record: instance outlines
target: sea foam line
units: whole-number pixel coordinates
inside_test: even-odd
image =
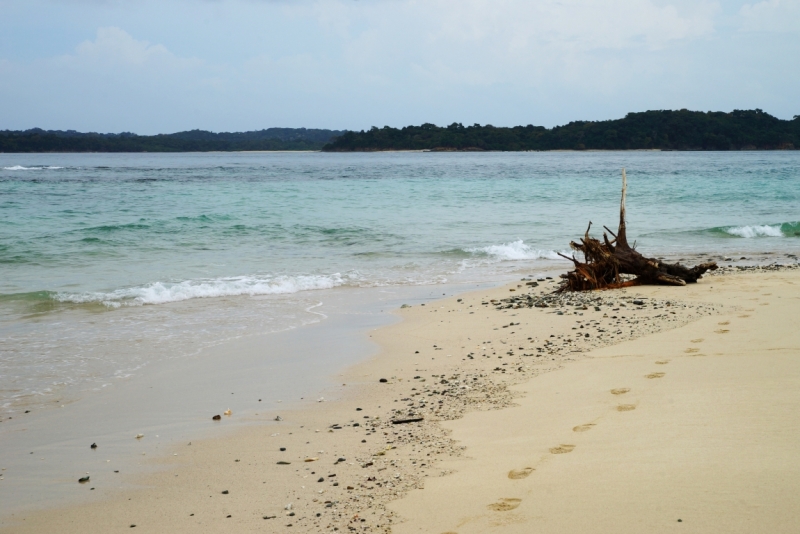
[[[302,291],[329,289],[343,285],[348,282],[347,278],[337,273],[330,275],[279,276],[266,278],[251,276],[234,277],[202,280],[188,280],[174,283],[164,282],[156,282],[142,286],[120,289],[109,292],[73,293],[57,293],[53,298],[59,302],[79,303],[101,303],[110,307],[117,307],[125,305],[148,305],[182,301],[197,298],[207,298],[248,295],[252,296],[296,293]]]
[[[51,170],[62,169],[65,167],[57,166],[52,166],[30,167],[26,167],[19,165],[8,167],[3,167],[3,170],[17,171],[22,170]]]
[[[465,251],[473,254],[489,256],[499,260],[535,260],[539,259],[554,260],[563,260],[556,251],[552,250],[535,249],[524,243],[523,239],[508,243],[464,249]],[[567,252],[561,252],[567,254]]]
[[[727,228],[726,231],[728,234],[744,238],[767,237],[784,237],[781,227],[782,225],[752,225],[748,226],[742,226]]]

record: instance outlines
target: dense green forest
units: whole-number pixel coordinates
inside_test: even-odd
[[[800,148],[800,116],[795,116],[793,120],[781,120],[757,109],[753,110],[736,110],[732,112],[654,111],[630,113],[623,119],[596,122],[578,121],[549,129],[539,126],[496,127],[489,125],[464,126],[458,122],[446,127],[427,124],[399,129],[387,127],[358,132],[347,132],[323,147],[323,151],[440,150],[476,151],[573,150],[598,149],[603,150],[657,149],[676,150],[767,150]]]
[[[400,129],[387,127],[358,132],[337,130],[276,128],[240,133],[216,133],[198,130],[150,136],[142,136],[130,133],[108,134],[33,129],[24,131],[0,131],[0,152],[162,152],[284,150],[320,150],[334,152],[400,150],[467,151],[580,150],[620,150],[643,149],[682,150],[768,150],[800,148],[800,115],[791,120],[781,120],[757,109],[730,112],[658,111],[630,113],[622,119],[605,121],[578,121],[549,129],[541,126],[495,127],[491,125],[464,126],[458,122],[444,128],[429,123]]]
[[[216,133],[199,130],[149,136],[142,136],[130,133],[111,134],[83,133],[72,131],[49,131],[38,129],[22,131],[0,131],[0,152],[178,152],[268,150],[318,150],[333,138],[344,133],[343,131],[312,129],[271,128],[265,130],[237,133]]]

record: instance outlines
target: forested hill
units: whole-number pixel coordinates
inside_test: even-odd
[[[800,149],[800,116],[795,116],[793,120],[781,120],[757,109],[731,112],[657,111],[630,113],[623,119],[594,122],[578,121],[550,129],[534,126],[500,127],[475,125],[466,127],[458,123],[445,127],[428,124],[398,129],[387,127],[358,132],[347,132],[323,147],[323,151],[442,150],[476,151],[573,150],[602,149],[611,150],[650,149],[701,150]]]
[[[318,150],[335,137],[345,133],[339,130],[276,128],[238,133],[216,133],[199,130],[149,136],[142,136],[130,133],[107,134],[66,131],[42,130],[37,128],[23,131],[0,131],[0,152],[167,152],[277,150]]]

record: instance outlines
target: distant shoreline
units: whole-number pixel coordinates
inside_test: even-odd
[[[20,152],[0,151],[0,154],[122,154],[130,155],[137,154],[211,154],[215,153],[224,154],[232,154],[236,153],[247,154],[274,154],[283,153],[287,154],[310,153],[342,154],[397,153],[467,154],[486,153],[592,153],[615,152],[749,152],[794,152],[800,150],[800,148],[744,149],[729,150],[715,149],[668,149],[655,148],[651,149],[562,149],[540,150],[459,150],[415,149],[337,150],[218,150],[196,151],[132,151],[128,152],[120,151],[54,151]]]
[[[295,128],[274,128],[245,132],[214,132],[199,130],[144,136],[131,133],[101,133],[34,129],[22,131],[0,130],[0,153],[122,153],[263,152],[351,152],[420,151],[443,152],[610,151],[642,150],[711,151],[800,150],[800,114],[789,120],[779,119],[758,109],[727,112],[701,112],[682,109],[629,113],[621,119],[601,121],[575,121],[550,128],[532,125],[508,127],[474,124],[469,127],[457,122],[444,127],[429,123],[417,126],[372,128],[359,131]]]

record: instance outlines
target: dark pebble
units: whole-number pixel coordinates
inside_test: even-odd
[[[286,451],[286,448],[285,447],[281,447],[279,450],[282,452]]]
[[[135,528],[136,526],[135,524],[131,524],[129,528]]]
[[[382,378],[378,381],[381,383],[387,383],[388,381],[387,379],[383,378]]]
[[[84,476],[86,477],[79,478],[78,482],[82,484],[83,484],[89,481],[90,479],[90,477],[88,476]]]
[[[362,408],[356,408],[356,411],[362,411]]]
[[[227,515],[226,518],[231,518],[232,516],[231,515]]]
[[[322,477],[321,476],[318,480],[319,483],[324,482],[324,478]]]
[[[682,522],[682,519],[678,519],[677,522]]]
[[[221,416],[220,415],[216,415],[212,417],[212,420],[218,421],[216,420],[221,420]]]
[[[224,490],[221,492],[224,496],[225,495],[229,494],[229,490]]]
[[[91,449],[95,449],[97,448],[97,444],[96,443],[92,443],[90,447]]]

